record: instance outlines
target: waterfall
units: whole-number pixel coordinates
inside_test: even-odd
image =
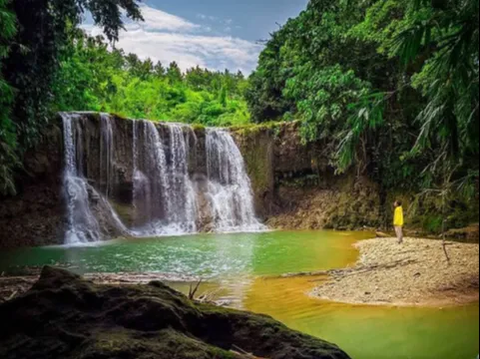
[[[264,226],[260,224],[255,215],[252,186],[246,171],[244,160],[238,147],[235,143],[232,137],[226,130],[218,129],[208,129],[207,134],[206,146],[207,148],[207,165],[209,184],[209,193],[212,203],[216,230],[222,232],[253,231],[265,230]]]
[[[65,237],[65,244],[73,244],[93,242],[100,240],[100,229],[99,224],[91,210],[89,202],[88,185],[87,181],[81,176],[82,170],[77,164],[78,156],[81,156],[83,151],[76,151],[82,148],[81,145],[77,147],[75,144],[75,136],[77,131],[73,127],[80,116],[67,114],[62,114],[64,135],[65,166],[64,175],[64,188],[67,205],[67,225]]]
[[[188,164],[189,148],[188,139],[190,135],[195,136],[194,132],[190,127],[173,124],[169,126],[170,160],[168,168],[170,183],[168,197],[168,202],[170,207],[169,218],[169,223],[176,231],[191,233],[196,231],[196,195],[190,178]]]
[[[101,151],[100,158],[100,180],[104,185],[106,198],[108,198],[110,194],[111,186],[111,178],[113,170],[112,158],[114,150],[113,127],[108,115],[104,114],[101,114],[101,127],[100,150]]]
[[[134,130],[134,179],[133,183],[134,203],[137,213],[139,227],[136,231],[138,236],[147,236],[192,233],[196,232],[196,195],[188,171],[188,145],[184,128],[178,125],[168,125],[168,133],[169,146],[167,147],[159,134],[158,130],[152,122],[139,120],[133,122]]]
[[[134,167],[133,190],[133,199],[136,212],[136,218],[135,223],[139,232],[155,234],[155,228],[159,228],[170,210],[169,202],[165,196],[169,193],[168,180],[166,169],[166,157],[163,144],[157,130],[152,122],[146,121],[133,121],[134,133]]]
[[[255,217],[252,188],[241,153],[228,131],[220,129],[207,129],[201,146],[192,126],[177,124],[155,124],[151,121],[139,120],[120,123],[104,113],[98,117],[80,114],[61,114],[63,121],[65,155],[64,188],[67,211],[67,225],[64,244],[83,244],[121,236],[142,237],[189,234],[204,230],[219,232],[259,231],[266,229]],[[128,218],[131,228],[127,228],[122,220],[127,220],[115,211],[119,202],[133,214]],[[192,166],[192,160],[196,162],[197,156],[205,160],[199,175]],[[125,196],[125,186],[130,183],[130,196]],[[199,198],[204,199],[204,206],[199,206]],[[128,122],[133,126],[127,131]]]
[[[84,176],[84,162],[89,159],[85,155],[83,142],[84,138],[81,123],[81,115],[61,113],[63,124],[65,160],[65,168],[63,177],[67,216],[67,224],[64,243],[68,245],[82,244],[101,241],[104,233],[110,232],[107,226],[115,229],[117,233],[130,234],[106,198],[99,193],[88,181]],[[107,182],[106,191],[108,196],[111,169],[113,142],[113,132],[111,124],[103,126],[108,119],[107,115],[102,115],[102,140],[109,140],[108,151],[100,151],[100,179],[106,173]],[[108,163],[105,169],[102,163]]]

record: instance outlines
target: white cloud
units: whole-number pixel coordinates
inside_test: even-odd
[[[143,17],[145,21],[142,23],[128,22],[126,28],[128,30],[134,30],[140,28],[153,31],[161,31],[184,32],[189,32],[200,28],[200,26],[186,20],[182,18],[142,4],[141,7]]]
[[[245,73],[249,73],[256,67],[258,55],[261,50],[261,46],[245,40],[228,36],[213,36],[209,33],[213,30],[208,27],[195,24],[184,19],[147,6],[143,4],[142,9],[145,20],[145,23],[129,23],[126,27],[126,31],[120,32],[120,40],[116,44],[116,48],[123,48],[125,52],[137,54],[142,59],[150,58],[154,61],[161,61],[165,66],[175,60],[183,70],[197,66],[222,71],[226,68],[232,71],[241,70]],[[84,25],[85,30],[93,35],[101,34],[101,29],[89,25]],[[227,32],[232,30],[223,29]]]
[[[248,73],[255,67],[259,50],[259,46],[243,40],[227,37],[215,37],[211,36],[167,33],[150,32],[142,30],[137,30],[123,33],[117,46],[122,48],[126,51],[135,53],[140,57],[145,59],[149,57],[156,61],[160,61],[165,64],[176,61],[183,70],[196,66],[204,67],[216,70],[224,70],[226,67],[234,71],[238,69]]]

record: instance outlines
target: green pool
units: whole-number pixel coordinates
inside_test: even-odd
[[[96,272],[155,272],[199,276],[209,280],[200,290],[209,292],[239,308],[271,315],[291,327],[336,343],[356,359],[475,359],[479,351],[479,305],[442,309],[352,306],[320,301],[307,295],[321,278],[301,277],[283,278],[278,275],[292,272],[315,271],[344,267],[355,262],[359,254],[352,246],[356,241],[369,238],[371,233],[323,232],[275,232],[256,234],[203,235],[196,236],[134,240],[117,240],[97,246],[78,248],[49,247],[18,250],[0,253],[0,271],[13,271],[23,266],[39,266],[49,264],[67,265],[79,273]],[[174,287],[184,291],[188,290],[189,283],[171,283]]]

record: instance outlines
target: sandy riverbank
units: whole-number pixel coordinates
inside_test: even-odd
[[[407,238],[402,246],[394,238],[383,238],[359,242],[355,245],[360,251],[360,258],[355,267],[331,272],[331,280],[315,289],[312,294],[321,299],[343,303],[375,305],[410,306],[422,306],[441,307],[468,304],[479,300],[479,273],[480,269],[479,244],[448,243],[448,251],[452,262],[448,264],[440,241]]]

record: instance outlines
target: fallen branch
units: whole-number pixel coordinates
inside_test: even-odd
[[[294,273],[290,273],[284,274],[275,278],[284,278],[303,277],[317,276],[326,275],[330,275],[332,271],[330,270],[325,270],[323,271],[303,272]]]
[[[189,299],[193,301],[195,298],[196,293],[198,292],[199,288],[203,281],[201,278],[197,283],[194,289],[192,285],[190,285],[189,294]]]
[[[206,292],[204,293],[194,300],[198,301],[197,302],[206,304],[207,303],[215,303],[214,297],[215,299],[218,295],[220,291],[220,289],[217,289],[212,291]]]
[[[233,348],[230,352],[242,358],[257,359],[269,359],[267,358],[263,358],[254,356],[253,354],[249,353],[235,345],[233,345]]]
[[[8,301],[12,300],[18,293],[18,289],[17,291],[14,291],[7,300]]]

